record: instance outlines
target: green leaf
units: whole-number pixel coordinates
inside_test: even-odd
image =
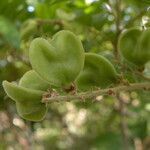
[[[14,25],[5,18],[2,16],[0,16],[0,33],[4,39],[4,40],[10,44],[15,48],[19,48],[20,44],[20,38],[19,33]]]

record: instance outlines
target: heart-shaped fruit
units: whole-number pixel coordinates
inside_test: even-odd
[[[42,120],[46,113],[47,109],[45,104],[41,103],[42,96],[44,93],[44,91],[30,89],[28,88],[22,87],[12,83],[10,83],[7,81],[3,81],[3,85],[4,89],[8,96],[16,102],[17,110],[20,116],[24,118],[25,119],[33,121],[38,121]]]
[[[45,91],[35,90],[31,89],[22,87],[17,85],[13,83],[11,83],[7,81],[3,81],[3,86],[5,91],[10,98],[17,102],[22,102],[26,101],[31,102],[36,102],[41,100],[42,96],[42,95],[44,92]]]
[[[118,75],[113,65],[105,58],[104,57],[97,54],[90,53],[86,53],[85,56],[85,61],[84,68],[81,72],[76,81],[77,85],[77,86],[79,89],[80,90],[87,90],[92,88],[93,87],[106,87],[116,82]]]
[[[138,47],[137,56],[140,61],[141,59],[141,63],[142,61],[144,64],[148,62],[149,60],[150,62],[150,29],[147,29],[143,31],[140,38],[138,43]]]
[[[29,70],[31,71],[26,72],[20,80],[19,82],[19,86],[20,86],[31,89],[38,90],[46,91],[49,87],[50,89],[50,87],[49,83],[48,83],[39,76],[34,70]]]
[[[23,118],[31,121],[40,121],[44,118],[47,111],[47,110],[44,104],[38,103],[37,104],[33,103],[34,104],[26,102],[22,103],[16,102],[16,106],[18,114]]]
[[[41,38],[37,38],[32,41],[30,47],[29,52],[29,56],[31,64],[33,68],[42,78],[46,80],[52,85],[60,87],[61,86],[66,86],[70,84],[74,81],[79,74],[82,69],[83,69],[84,61],[84,49],[83,49],[81,41],[72,32],[63,30],[55,34],[50,42],[45,39]]]
[[[136,28],[132,28],[134,29],[130,29],[122,33],[119,40],[119,48],[121,52],[121,53],[124,57],[125,58],[129,61],[135,63],[135,64],[138,63],[138,62],[134,53],[135,53],[135,50],[137,50],[137,45],[139,38],[141,35],[141,30]]]
[[[150,43],[149,45],[150,38],[150,34],[149,30],[142,31],[142,30],[136,28],[132,28],[122,33],[119,40],[118,46],[120,50],[121,53],[125,59],[135,64],[135,65],[142,66],[150,60]]]

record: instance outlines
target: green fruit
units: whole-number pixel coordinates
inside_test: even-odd
[[[35,90],[27,88],[22,87],[15,84],[11,83],[7,81],[3,81],[3,86],[5,91],[10,98],[17,102],[22,102],[26,101],[31,102],[29,101],[35,102],[40,101],[42,97],[42,95],[44,92],[39,90]]]
[[[21,39],[26,40],[27,40],[31,37],[29,36],[33,36],[37,31],[37,22],[34,20],[28,19],[30,20],[25,21],[22,26],[20,31],[21,35]]]
[[[139,38],[138,49],[137,56],[140,61],[141,58],[141,60],[144,64],[149,61],[150,61],[150,29],[146,29],[148,30],[144,30],[141,35],[140,40]]]
[[[85,61],[84,68],[81,72],[76,81],[77,87],[81,90],[87,90],[92,88],[93,87],[101,87],[103,88],[108,86],[115,82],[116,82],[118,76],[116,71],[112,64],[105,58],[99,55],[91,53],[86,53],[85,56]]]
[[[148,30],[144,31],[139,30],[141,29],[134,28],[132,29],[130,29],[122,33],[119,40],[119,44],[118,46],[120,50],[121,53],[125,59],[131,62],[136,65],[141,66],[142,66],[150,60],[150,43],[149,45],[150,37],[150,32]]]
[[[44,92],[44,91],[30,89],[16,85],[17,84],[10,83],[7,81],[3,81],[3,85],[4,89],[8,96],[16,102],[17,110],[20,116],[24,118],[25,119],[35,121],[40,121],[44,117],[47,110],[46,105],[42,103],[41,102],[42,96]]]
[[[83,67],[84,63],[84,49],[83,49],[81,41],[72,32],[63,30],[55,34],[50,42],[42,38],[37,38],[32,41],[30,46],[29,55],[30,61],[33,68],[42,78],[46,80],[52,85],[60,87],[60,86],[64,86],[68,85],[76,79]]]
[[[39,76],[34,70],[29,70],[31,71],[26,72],[20,80],[19,85],[20,86],[31,89],[45,91],[51,86]]]
[[[137,45],[139,38],[141,35],[141,30],[139,29],[133,28],[135,29],[130,29],[122,33],[119,40],[119,48],[124,58],[131,62],[135,64],[139,64],[139,60],[137,60],[137,56],[135,54],[135,50],[137,50]]]
[[[16,106],[18,114],[23,118],[31,121],[40,121],[44,118],[47,111],[47,109],[46,109],[44,104],[39,103],[35,104],[29,103],[28,102],[20,103],[16,102]]]

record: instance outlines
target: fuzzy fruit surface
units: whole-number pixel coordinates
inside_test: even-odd
[[[54,35],[51,41],[47,41],[46,39],[41,38],[37,38],[32,41],[30,46],[29,53],[29,57],[32,67],[41,77],[47,81],[52,85],[57,86],[59,87],[68,85],[76,79],[80,72],[83,68],[84,62],[84,50],[81,42],[76,35],[69,31],[63,30]]]
[[[50,87],[49,83],[42,79],[34,70],[29,70],[31,71],[26,72],[20,80],[19,82],[19,86],[22,86],[23,87],[32,89],[37,90],[46,91],[49,87],[50,89]]]
[[[79,76],[76,81],[77,85],[77,87],[81,90],[87,90],[92,88],[93,87],[106,87],[116,82],[118,75],[113,65],[105,58],[104,57],[97,54],[90,53],[86,53],[85,56],[85,61],[84,68],[81,72]]]
[[[15,84],[11,83],[7,81],[3,81],[3,85],[4,89],[8,96],[16,102],[17,111],[20,116],[25,119],[32,121],[38,121],[42,120],[46,113],[47,109],[45,104],[41,103],[42,96],[44,92],[45,91],[35,90],[19,86]]]
[[[142,66],[150,60],[150,29],[145,30],[143,31],[139,29],[135,28],[131,29],[130,29],[122,33],[119,40],[119,46],[118,44],[121,53],[124,58],[129,61],[136,65],[141,66]]]

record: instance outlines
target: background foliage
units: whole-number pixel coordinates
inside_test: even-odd
[[[1,0],[0,3],[0,82],[4,80],[12,81],[17,80],[27,71],[31,69],[28,58],[28,48],[32,39],[39,36],[51,38],[53,34],[60,30],[65,29],[72,31],[81,39],[86,52],[91,52],[103,55],[110,60],[119,72],[122,68],[122,73],[127,77],[130,82],[136,82],[141,81],[150,76],[150,64],[146,65],[144,78],[134,72],[133,66],[124,60],[120,60],[125,66],[124,71],[117,60],[117,46],[119,34],[125,29],[133,27],[140,27],[147,28],[150,24],[149,20],[150,10],[150,4],[149,0],[127,0],[125,1],[117,0],[35,0]],[[24,120],[17,115],[14,104],[5,94],[0,83],[0,150],[1,149],[36,149],[73,150],[120,150],[125,149],[150,150],[150,93],[146,92],[141,92],[121,93],[123,98],[123,106],[115,97],[100,97],[100,101],[86,102],[67,102],[51,103],[49,106],[49,111],[46,119],[39,123],[29,122]],[[26,27],[25,22],[31,22],[35,22],[35,26],[27,35],[23,36],[23,31]]]

